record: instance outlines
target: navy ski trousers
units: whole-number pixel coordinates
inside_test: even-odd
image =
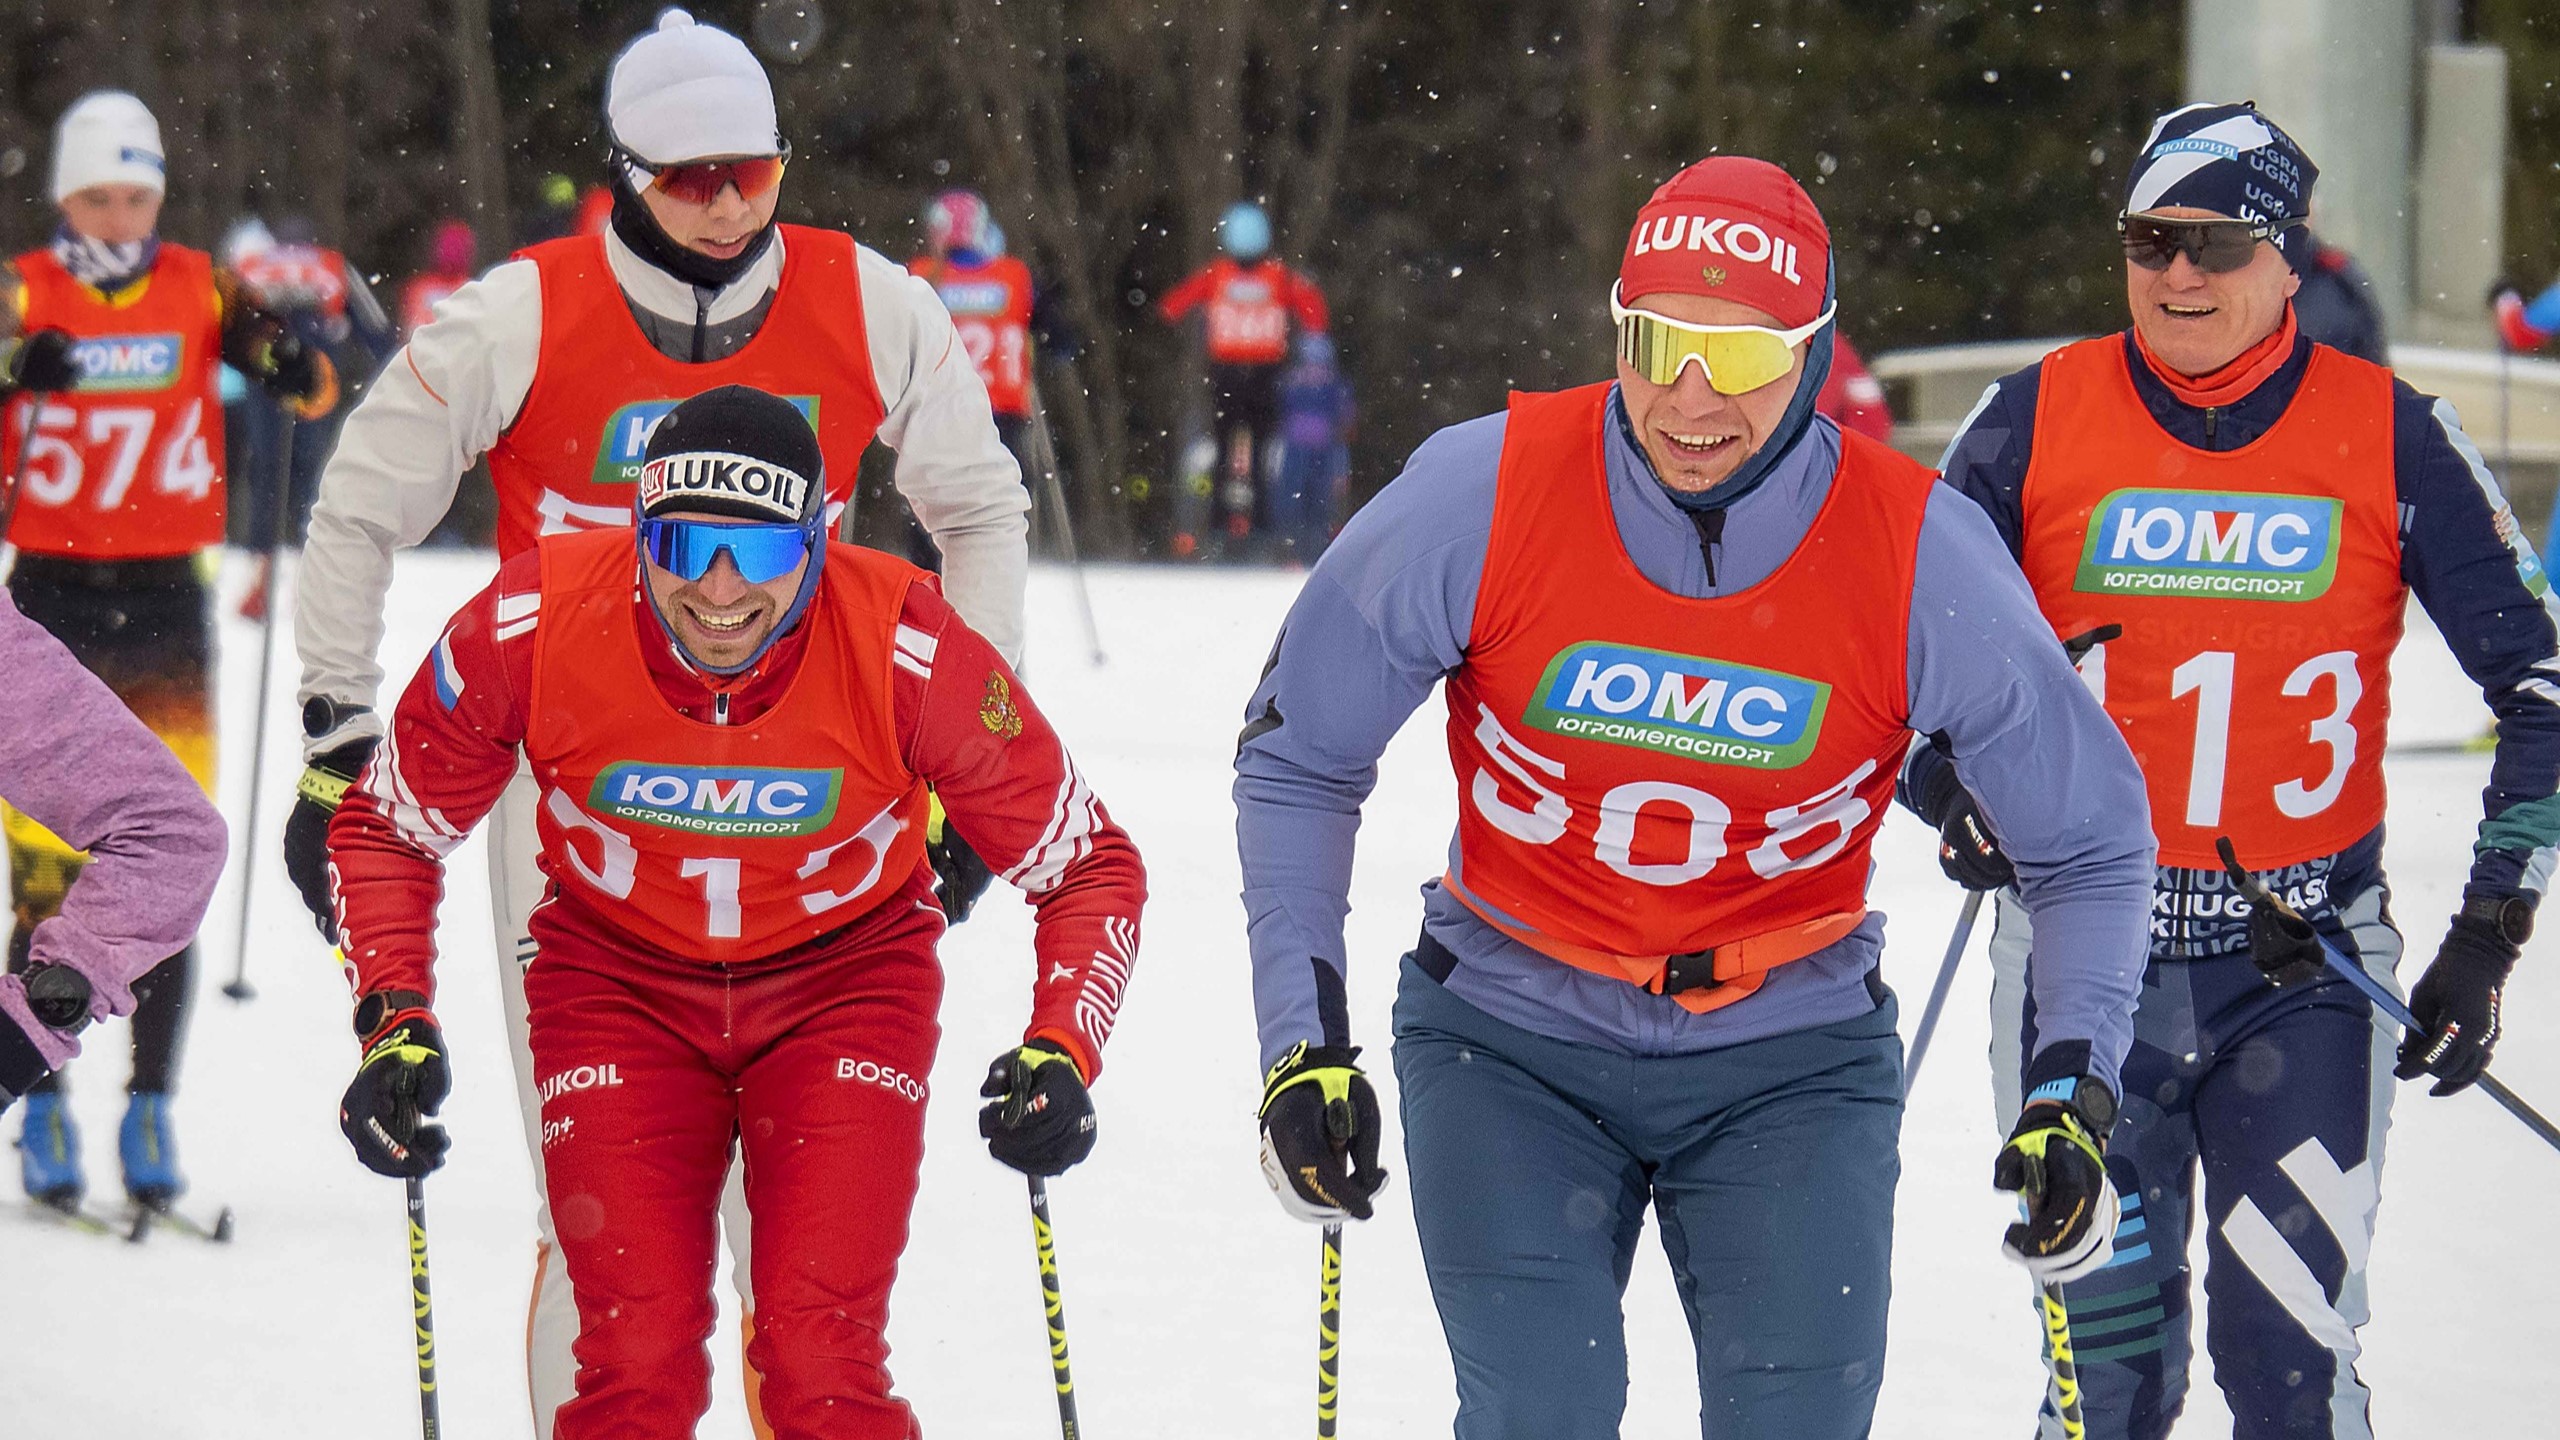
[[[1648,1208],[1654,1213],[1695,1346],[1703,1435],[1710,1440],[1851,1440],[1868,1435],[1883,1369],[1902,1096],[1902,1053],[1892,996],[1855,1020],[1692,1055],[1635,1056],[1536,1035],[1498,1020],[1454,996],[1407,956],[1394,1013],[1394,1050],[1412,1200],[1428,1276],[1457,1371],[1457,1440],[1602,1440],[1619,1435],[1629,1367],[1620,1305]]]
[[[2066,1289],[2089,1440],[2156,1440],[2169,1435],[2185,1404],[2192,1349],[2189,1247],[2199,1217],[2207,1229],[2206,1346],[2240,1440],[2370,1440],[2369,1394],[2354,1370],[2367,1311],[2365,1279],[2391,1095],[2390,1065],[2397,1028],[2378,1024],[2367,998],[2337,975],[2279,991],[2240,952],[2201,960],[2152,960],[2145,976],[2107,1167],[2123,1203],[2111,1261]],[[2025,914],[2012,894],[2002,896],[1993,940],[1995,1071],[2003,1127],[2017,1112],[2022,1056],[2034,1053],[2034,1012],[2024,979],[2029,938]],[[2392,988],[2401,943],[2387,916],[2385,891],[2375,886],[2340,905],[2334,942]],[[2060,1440],[2062,1428],[2048,1396],[2038,1422],[2042,1440]]]

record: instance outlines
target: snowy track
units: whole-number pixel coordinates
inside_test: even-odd
[[[1283,1219],[1253,1167],[1254,1047],[1227,782],[1238,715],[1297,579],[1256,573],[1107,569],[1092,576],[1110,666],[1089,668],[1066,575],[1040,570],[1031,593],[1032,688],[1149,862],[1153,889],[1143,959],[1098,1091],[1103,1139],[1094,1159],[1051,1187],[1082,1418],[1093,1437],[1274,1437],[1304,1434],[1312,1405],[1317,1231]],[[416,1433],[400,1186],[361,1170],[335,1129],[335,1105],[355,1057],[342,982],[277,863],[295,729],[280,697],[269,739],[267,809],[252,848],[243,825],[256,630],[226,618],[224,809],[235,827],[235,869],[212,913],[177,1127],[197,1209],[237,1208],[235,1244],[100,1241],[0,1213],[0,1291],[15,1321],[0,1355],[0,1436],[216,1440]],[[2560,1348],[2560,1258],[2530,1226],[2560,1164],[2482,1096],[2433,1101],[2404,1086],[2388,1151],[2365,1369],[2383,1435],[2548,1433],[2537,1359]],[[895,1305],[893,1368],[930,1435],[1033,1437],[1056,1432],[1022,1184],[987,1158],[974,1130],[975,1086],[987,1058],[1016,1037],[1027,1006],[1029,913],[1004,892],[944,944],[950,988],[915,1236]],[[1986,1184],[1997,1139],[1985,1059],[1988,979],[1978,936],[1906,1122],[1892,1335],[1879,1437],[2025,1435],[2041,1381],[2027,1283],[1995,1248],[2010,1209]],[[454,856],[440,1005],[455,1053],[454,1158],[429,1186],[444,1425],[469,1440],[529,1435],[519,1360],[533,1243],[530,1182],[503,1052],[478,841]],[[1454,1401],[1392,1141],[1382,1217],[1346,1237],[1343,1435],[1445,1436]],[[1395,966],[1417,923],[1416,884],[1440,868],[1454,805],[1434,703],[1397,740],[1364,826],[1352,921],[1354,1020],[1393,1116],[1386,1024]],[[2475,753],[2393,761],[2389,864],[2415,978],[2458,895],[2489,757]],[[1887,970],[1912,1025],[1961,897],[1937,875],[1926,830],[1898,812],[1879,845],[1876,901],[1892,918]],[[1627,1301],[1633,1362],[1626,1435],[1696,1434],[1696,1386],[1679,1308],[1650,1235]],[[2560,1099],[2560,923],[2531,946],[2512,986],[2497,1073],[2549,1111]],[[401,684],[448,613],[491,571],[488,556],[446,552],[403,557],[386,659]],[[2415,614],[2395,690],[2403,739],[2449,739],[2475,731],[2485,713],[2422,617]],[[124,1061],[121,1025],[97,1035],[72,1078],[93,1184],[111,1188]],[[223,1000],[241,854],[256,860],[254,1004]],[[732,1331],[703,1436],[743,1438]],[[2200,1363],[2183,1435],[2229,1433]],[[273,692],[291,692],[289,644]]]

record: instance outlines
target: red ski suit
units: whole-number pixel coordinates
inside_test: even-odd
[[[743,1149],[758,1309],[748,1360],[763,1375],[762,1408],[777,1437],[911,1437],[919,1431],[885,1371],[887,1303],[915,1194],[942,976],[932,947],[944,924],[912,835],[927,782],[988,866],[1025,891],[1036,908],[1038,970],[1027,1036],[1057,1041],[1092,1078],[1133,964],[1145,881],[1139,859],[991,645],[959,622],[930,577],[886,555],[835,544],[810,614],[749,673],[716,682],[684,665],[636,586],[611,577],[637,573],[628,531],[555,536],[515,559],[455,617],[399,701],[385,746],[347,795],[329,834],[336,895],[356,992],[432,991],[433,927],[443,856],[495,802],[525,753],[544,785],[546,898],[535,914],[527,989],[554,1216],[580,1310],[577,1398],[558,1411],[556,1436],[687,1435],[707,1406],[717,1203],[734,1142]],[[843,804],[797,809],[770,776],[836,776]],[[669,754],[691,761],[708,806],[646,809],[676,788]],[[719,775],[765,776],[761,799]]]

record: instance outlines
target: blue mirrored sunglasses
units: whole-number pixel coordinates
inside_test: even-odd
[[[641,551],[651,563],[687,581],[696,581],[709,571],[719,554],[726,550],[742,579],[751,584],[764,584],[793,572],[809,555],[808,534],[797,525],[717,523],[675,518],[645,518],[638,524]]]

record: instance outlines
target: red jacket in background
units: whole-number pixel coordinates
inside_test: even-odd
[[[1893,419],[1881,383],[1874,377],[1850,343],[1835,330],[1833,358],[1829,375],[1817,399],[1817,412],[1834,420],[1842,429],[1853,431],[1890,444]]]
[[[1329,313],[1322,292],[1312,280],[1270,257],[1248,266],[1222,255],[1184,280],[1162,298],[1159,314],[1169,322],[1179,322],[1195,309],[1207,305],[1207,355],[1212,363],[1226,365],[1272,365],[1284,362],[1290,353],[1290,323],[1293,317],[1300,331],[1320,333],[1328,329]]]

